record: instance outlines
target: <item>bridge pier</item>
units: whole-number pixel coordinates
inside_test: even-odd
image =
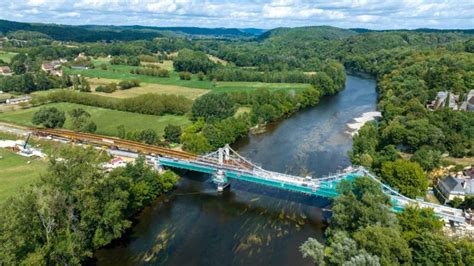
[[[223,192],[226,187],[230,186],[230,182],[228,180],[224,171],[222,170],[217,170],[213,175],[213,182],[216,183],[218,192]]]
[[[155,157],[147,156],[146,159],[147,163],[153,167],[159,174],[161,174],[165,172],[165,168],[164,167],[160,162],[160,161],[159,157]]]

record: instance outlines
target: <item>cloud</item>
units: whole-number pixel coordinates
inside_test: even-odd
[[[286,26],[327,25],[347,28],[360,27],[379,29],[433,27],[442,28],[474,28],[474,1],[436,0],[338,0],[331,1],[315,0],[153,0],[28,0],[24,1],[10,0],[1,0],[0,5],[0,18],[30,22],[39,22],[73,24],[100,24],[168,26],[234,27],[253,27],[270,28]]]

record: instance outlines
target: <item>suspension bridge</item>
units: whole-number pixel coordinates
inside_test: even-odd
[[[399,212],[411,204],[423,208],[432,208],[437,216],[448,222],[464,223],[466,219],[462,210],[410,198],[404,196],[394,189],[383,183],[378,178],[363,167],[349,168],[336,174],[315,178],[309,176],[303,177],[265,170],[237,153],[228,145],[209,154],[198,156],[193,154],[121,139],[92,134],[53,129],[34,129],[33,132],[37,135],[57,138],[72,141],[86,143],[111,149],[145,154],[158,170],[167,167],[188,170],[212,175],[212,180],[216,185],[218,191],[222,191],[229,186],[232,179],[276,188],[311,195],[329,198],[334,198],[338,196],[337,185],[343,180],[351,181],[360,176],[367,176],[380,184],[384,193],[390,197],[393,211]]]

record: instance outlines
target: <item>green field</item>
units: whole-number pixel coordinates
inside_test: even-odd
[[[0,203],[2,203],[11,196],[18,192],[21,188],[33,183],[37,180],[41,174],[45,172],[48,164],[44,159],[34,159],[21,156],[14,153],[6,149],[0,148]]]
[[[91,119],[97,124],[97,134],[110,135],[112,136],[117,134],[117,126],[124,125],[127,131],[147,129],[154,129],[159,134],[163,134],[165,126],[169,124],[185,126],[191,123],[185,116],[167,115],[161,116],[147,115],[141,114],[107,109],[76,104],[68,103],[53,103],[44,105],[44,107],[55,107],[63,111],[67,112],[75,108],[82,108],[91,114]],[[38,111],[40,107],[35,107],[33,108],[4,113],[0,113],[0,120],[9,123],[17,124],[30,127],[34,126],[31,121],[34,113]],[[71,129],[71,122],[68,114],[64,128]]]
[[[211,90],[219,92],[251,91],[260,88],[265,88],[273,90],[282,90],[307,88],[311,86],[310,84],[292,83],[273,83],[251,82],[218,82],[215,84],[207,80],[199,81],[194,74],[191,80],[180,80],[178,73],[171,71],[169,78],[164,78],[142,75],[137,75],[129,73],[131,70],[137,68],[137,66],[117,65],[111,65],[108,63],[108,59],[102,58],[94,60],[95,69],[82,70],[68,69],[64,70],[69,74],[80,74],[90,78],[98,78],[116,80],[137,79],[144,83],[153,84],[171,85],[179,87],[192,88]],[[172,67],[170,61],[166,61],[163,65],[166,69]],[[107,70],[100,69],[100,65],[104,63],[107,65]]]
[[[216,87],[212,91],[219,92],[229,92],[244,91],[248,92],[260,88],[265,88],[273,91],[282,90],[293,90],[291,89],[297,90],[309,88],[312,86],[310,84],[296,83],[273,83],[251,82],[218,82]]]
[[[7,63],[10,63],[12,57],[13,58],[17,53],[8,52],[2,51],[0,51],[0,60],[1,60]]]

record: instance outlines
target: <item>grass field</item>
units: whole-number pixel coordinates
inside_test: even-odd
[[[7,63],[10,63],[11,59],[12,58],[18,53],[8,52],[0,51],[0,60],[2,60]]]
[[[20,190],[20,188],[24,187],[33,183],[37,180],[41,174],[45,172],[48,164],[44,159],[36,159],[28,158],[18,155],[7,149],[0,148],[0,198],[0,203],[2,203]]]
[[[0,100],[7,99],[11,98],[13,96],[11,94],[7,93],[4,93],[0,94]]]
[[[118,90],[112,93],[92,92],[99,95],[112,97],[117,98],[128,98],[138,96],[144,94],[150,93],[163,94],[168,94],[181,95],[193,100],[206,93],[210,91],[210,90],[191,88],[184,87],[172,85],[157,84],[149,83],[143,83],[138,87],[126,90]],[[118,83],[120,80],[97,78],[90,78],[89,81],[93,90],[100,85],[104,85],[108,84],[112,82]]]
[[[214,85],[211,81],[206,80],[200,81],[194,74],[191,80],[180,80],[178,73],[171,71],[170,73],[170,77],[164,78],[142,75],[137,75],[129,73],[131,70],[137,68],[136,66],[118,65],[110,65],[107,58],[100,58],[93,61],[97,68],[93,69],[83,70],[65,69],[66,73],[71,74],[80,74],[90,78],[97,78],[114,80],[137,79],[144,83],[150,84],[173,85],[175,89],[178,87],[193,88],[209,90],[214,90],[218,92],[250,91],[260,88],[267,88],[273,90],[277,90],[300,89],[312,86],[308,84],[288,83],[273,83],[251,82],[218,82]],[[166,61],[161,65],[167,69],[172,70],[172,61]],[[101,69],[100,65],[104,63],[108,65],[106,70]]]
[[[195,77],[188,81],[180,80],[178,74],[172,71],[169,78],[164,78],[142,75],[136,75],[129,72],[132,68],[133,69],[137,67],[125,66],[110,66],[107,70],[103,70],[99,68],[92,69],[86,70],[82,70],[66,69],[66,73],[71,74],[79,74],[83,75],[87,77],[98,78],[113,79],[117,80],[136,79],[140,80],[141,82],[159,84],[180,86],[183,87],[205,89],[212,89],[212,83],[208,81],[200,81]]]
[[[292,90],[290,89],[298,90],[312,87],[310,84],[303,84],[281,83],[273,83],[251,82],[218,82],[216,86],[212,91],[219,92],[228,92],[245,91],[249,92],[259,88],[265,88],[273,91],[282,90]]]
[[[161,116],[147,115],[113,110],[76,104],[68,103],[54,103],[44,105],[44,107],[55,107],[63,111],[67,112],[75,108],[82,108],[91,114],[91,119],[97,124],[97,134],[109,135],[113,136],[117,134],[117,126],[124,125],[127,131],[147,129],[153,129],[159,134],[163,134],[165,126],[169,124],[185,126],[191,123],[185,116],[167,115]],[[34,114],[41,107],[35,107],[33,108],[4,113],[0,113],[0,120],[9,123],[21,125],[30,127],[34,126],[31,121]],[[63,128],[71,129],[71,121],[69,116],[67,114],[66,122]]]

